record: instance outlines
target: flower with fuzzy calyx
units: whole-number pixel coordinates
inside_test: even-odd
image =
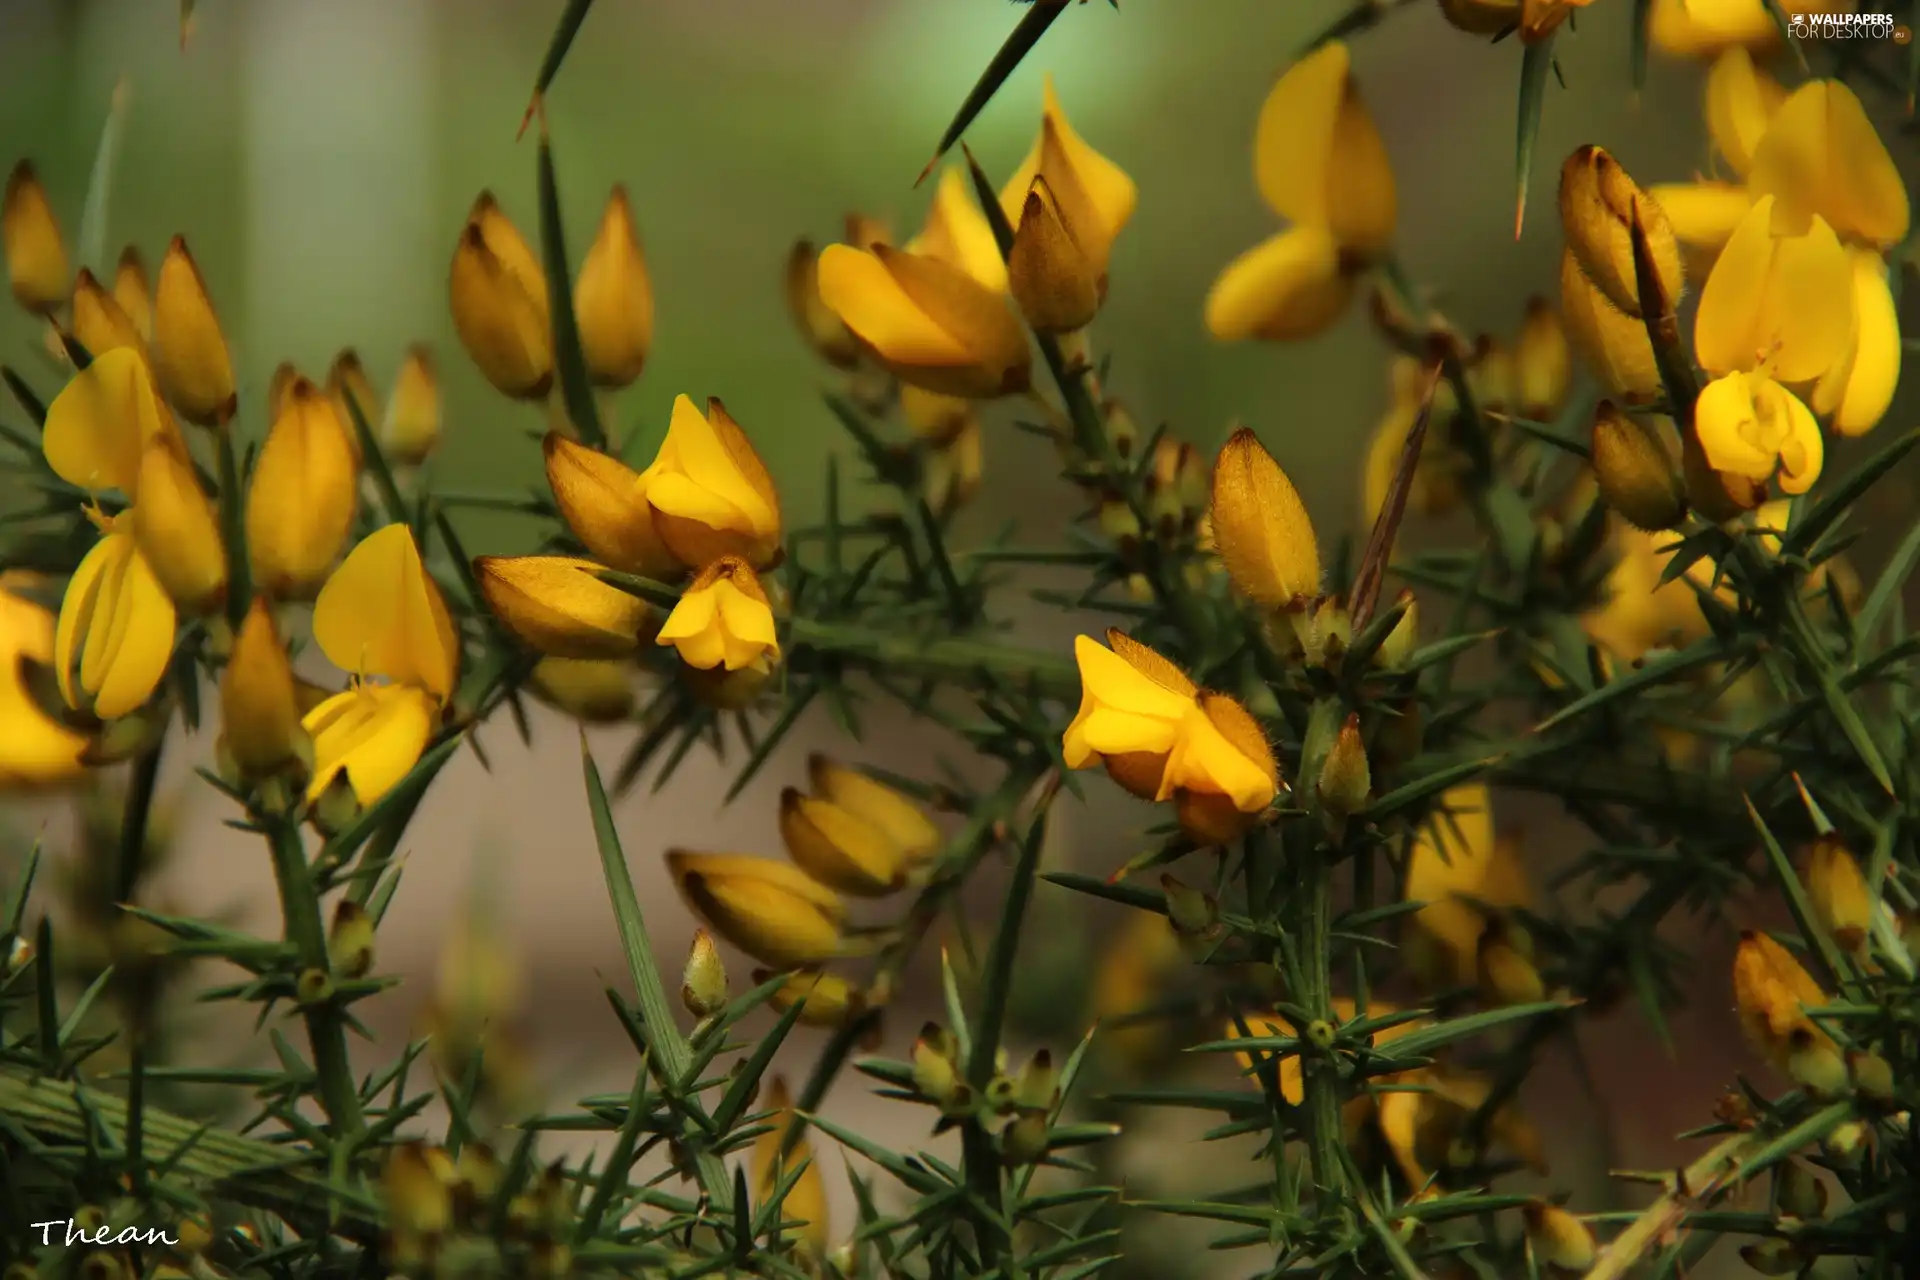
[[[495,617],[517,638],[544,655],[576,659],[629,658],[638,652],[650,633],[654,611],[647,602],[600,580],[596,562],[572,557],[536,556],[477,556],[473,566],[481,594]]]
[[[1663,388],[1652,345],[1643,321],[1628,316],[1612,305],[1585,273],[1571,248],[1562,253],[1560,269],[1561,309],[1571,344],[1578,350],[1603,388],[1629,405],[1646,404],[1659,398]]]
[[[625,187],[616,183],[610,194],[598,231],[583,260],[573,292],[581,350],[590,377],[597,385],[616,388],[628,386],[640,376],[651,347],[654,323],[654,299],[647,268]]]
[[[220,681],[222,738],[221,749],[243,779],[268,777],[297,763],[311,763],[312,741],[303,726],[297,688],[287,652],[266,599],[257,596],[238,630]]]
[[[537,257],[489,191],[480,193],[468,215],[453,255],[449,276],[449,300],[456,331],[473,362],[496,389],[510,398],[532,400],[544,398],[552,384],[553,352],[547,283]]]
[[[441,393],[430,349],[424,344],[415,344],[407,349],[383,414],[377,425],[377,436],[386,457],[396,466],[417,466],[424,462],[438,444],[442,423]]]
[[[1315,531],[1297,489],[1251,430],[1243,427],[1234,432],[1216,459],[1212,474],[1209,511],[1216,550],[1233,585],[1243,596],[1269,609],[1283,609],[1320,594],[1321,565]]]
[[[1907,239],[1912,212],[1904,181],[1854,91],[1838,80],[1814,80],[1800,86],[1781,104],[1754,151],[1749,183],[1756,198],[1772,196],[1791,208],[1796,219],[1812,213],[1842,238],[1887,250]]]
[[[674,401],[668,432],[653,463],[638,477],[638,484],[653,515],[653,526],[663,544],[688,568],[700,568],[722,558],[737,558],[758,569],[774,567],[783,555],[781,512],[778,497],[764,464],[741,428],[717,398],[710,398],[704,415],[685,394]]]
[[[1820,476],[1825,449],[1819,425],[1806,405],[1793,393],[1765,374],[1735,371],[1715,380],[1701,391],[1694,408],[1695,433],[1706,463],[1716,470],[1762,483],[1777,479],[1782,490],[1792,495],[1806,492]]]
[[[173,433],[162,432],[150,437],[144,449],[138,481],[139,501],[124,515],[145,559],[178,607],[192,614],[212,613],[224,601],[228,579],[227,557],[214,504],[202,488],[199,476],[183,442]]]
[[[1643,229],[1663,298],[1670,305],[1679,298],[1684,280],[1677,240],[1664,211],[1603,148],[1590,145],[1576,149],[1562,166],[1559,188],[1559,210],[1567,246],[1582,272],[1612,306],[1632,320],[1642,315],[1631,231],[1637,221]]]
[[[355,678],[352,686],[311,710],[302,722],[314,741],[315,767],[307,798],[315,800],[342,775],[360,807],[372,804],[406,776],[422,754],[457,681],[460,659],[459,635],[439,589],[427,572],[409,527],[395,522],[365,537],[328,578],[314,605],[313,632],[317,645],[332,663]]]
[[[123,250],[117,263],[111,295],[143,339],[151,341],[153,321],[153,299],[144,262],[136,246],[128,245]]]
[[[320,586],[350,536],[358,500],[358,469],[349,443],[350,429],[329,397],[304,376],[294,375],[286,387],[250,477],[244,516],[247,546],[254,584],[278,599],[304,598]]]
[[[874,244],[863,249],[831,244],[820,255],[817,266],[820,298],[877,360],[903,382],[943,394],[982,399],[1020,393],[1030,386],[1031,356],[1027,335],[1003,298],[962,269],[931,257]]]
[[[1273,802],[1279,790],[1278,766],[1264,730],[1243,705],[1225,694],[1207,691],[1200,693],[1198,714],[1189,717],[1169,756],[1156,799],[1174,799],[1177,820],[1188,837],[1204,845],[1225,844],[1256,826]]]
[[[842,926],[846,910],[838,895],[786,862],[742,855],[671,850],[665,856],[671,876],[685,901],[706,924],[741,950],[777,970],[811,968],[838,957],[843,949]]]
[[[228,346],[199,267],[181,236],[175,235],[162,261],[153,299],[152,357],[156,379],[168,402],[187,420],[201,426],[220,427],[233,417],[237,404],[234,371]]]
[[[666,546],[655,527],[655,511],[647,502],[642,476],[616,457],[571,440],[556,432],[549,432],[543,442],[546,474],[559,512],[571,531],[598,561],[616,570],[667,580],[679,577],[685,569]]]
[[[1476,980],[1481,939],[1487,923],[1486,912],[1530,905],[1531,892],[1515,841],[1496,836],[1488,790],[1484,784],[1470,782],[1445,792],[1440,808],[1416,835],[1408,859],[1404,900],[1426,904],[1411,916],[1405,946],[1411,962],[1429,986],[1468,985]]]
[[[0,198],[0,246],[4,246],[13,297],[27,311],[50,315],[67,302],[73,281],[72,269],[58,220],[32,162],[23,159],[12,169]]]
[[[1602,400],[1596,408],[1589,443],[1590,466],[1600,492],[1610,507],[1638,530],[1672,529],[1686,515],[1686,499],[1674,451],[1668,444],[1668,437],[1653,423],[1622,412],[1609,401]]]
[[[1106,279],[1089,248],[1082,244],[1065,219],[1057,199],[1043,177],[1036,177],[1028,196],[1007,263],[1011,291],[1030,327],[1042,334],[1072,333],[1091,323],[1105,299]]]
[[[676,648],[683,663],[700,670],[765,670],[780,658],[776,623],[767,594],[749,563],[737,557],[723,557],[704,568],[692,581],[661,626],[655,643]]]
[[[0,580],[0,791],[23,790],[59,784],[82,774],[88,739],[46,713],[27,684],[26,665],[51,663],[55,650],[55,617],[48,609],[12,591],[7,583]]]
[[[1809,1011],[1824,1006],[1830,999],[1792,953],[1764,933],[1749,929],[1741,934],[1734,961],[1732,984],[1736,1010],[1752,1047],[1774,1067],[1816,1093],[1835,1095],[1847,1089],[1848,1075],[1844,1057],[1832,1038],[1809,1015]]]
[[[799,1224],[793,1233],[808,1257],[824,1261],[830,1242],[827,1197],[821,1167],[810,1142],[803,1134],[790,1150],[785,1149],[785,1139],[797,1120],[784,1078],[776,1075],[768,1084],[763,1109],[773,1112],[772,1127],[755,1140],[749,1160],[755,1202],[764,1208],[786,1180],[794,1177],[779,1205],[780,1232],[784,1234],[786,1222]]]
[[[53,659],[59,690],[67,705],[107,722],[127,715],[144,705],[158,687],[170,664],[177,623],[174,605],[130,532],[118,527],[119,521],[98,517],[104,533],[80,563],[69,580],[56,625]]]
[[[1797,220],[1770,195],[1756,200],[1722,250],[1702,292],[1694,327],[1695,354],[1704,369],[1716,376],[1739,370],[1764,372],[1784,383],[1803,383],[1819,378],[1846,354],[1846,345],[1854,330],[1854,284],[1851,264],[1832,228],[1818,214]]]
[[[1849,250],[1853,299],[1852,331],[1844,353],[1822,376],[1809,395],[1812,411],[1827,418],[1835,431],[1848,438],[1864,434],[1878,425],[1889,409],[1900,378],[1903,350],[1897,307],[1890,286],[1888,264],[1877,252],[1856,247]]]
[[[991,226],[977,202],[971,184],[959,165],[951,165],[942,173],[920,231],[904,246],[904,250],[957,267],[993,293],[1005,293],[1008,289],[1008,271]],[[1017,221],[1019,209],[1009,212],[1010,223]],[[866,247],[858,238],[850,237],[848,243]]]

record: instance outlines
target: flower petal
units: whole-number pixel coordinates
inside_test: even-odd
[[[1218,340],[1233,341],[1255,338],[1273,341],[1289,341],[1316,336],[1337,321],[1352,297],[1353,281],[1342,271],[1339,247],[1329,233],[1315,226],[1301,225],[1273,237],[1236,258],[1217,279],[1206,301],[1205,316],[1209,330]]]

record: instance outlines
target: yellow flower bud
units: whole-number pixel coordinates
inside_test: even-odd
[[[1316,786],[1317,795],[1329,813],[1343,817],[1363,808],[1372,788],[1371,771],[1357,713],[1349,713],[1324,761]]]
[[[751,956],[776,969],[810,968],[840,955],[844,906],[838,896],[786,862],[748,856],[671,850],[665,855],[669,871],[685,901],[713,930]]]
[[[503,213],[490,192],[482,192],[471,208],[454,254],[449,279],[450,305],[458,337],[480,371],[504,396],[538,401],[547,395],[553,376],[553,354],[547,283],[537,258],[513,223]]]
[[[4,245],[13,296],[28,311],[50,314],[66,302],[74,279],[60,228],[46,192],[31,161],[21,160],[11,171],[0,199],[0,245]]]
[[[174,236],[160,267],[153,305],[153,362],[155,376],[166,399],[189,421],[202,426],[223,426],[234,414],[237,400],[231,356],[203,278],[182,236]]]
[[[771,1130],[756,1139],[748,1161],[756,1201],[764,1205],[796,1170],[800,1171],[780,1203],[780,1218],[783,1224],[794,1224],[794,1232],[807,1255],[816,1260],[825,1258],[829,1247],[830,1227],[824,1178],[810,1142],[804,1135],[783,1155],[786,1136],[796,1120],[785,1079],[776,1075],[768,1084],[764,1105],[774,1113]]]
[[[815,795],[852,814],[885,834],[908,863],[921,862],[938,851],[943,841],[939,829],[917,804],[895,789],[859,771],[838,764],[817,753],[808,759],[809,778]]]
[[[1808,1010],[1826,1005],[1828,997],[1792,954],[1765,934],[1750,930],[1742,932],[1734,960],[1733,987],[1736,1009],[1743,1028],[1755,1050],[1779,1070],[1816,1092],[1832,1095],[1844,1092],[1849,1079],[1842,1054],[1829,1035],[1808,1016]]]
[[[946,1104],[963,1086],[957,1062],[957,1048],[950,1033],[928,1022],[914,1042],[910,1055],[915,1087],[923,1096],[936,1103]]]
[[[688,666],[704,670],[722,667],[729,672],[765,667],[780,657],[775,619],[766,594],[751,566],[737,557],[725,557],[707,566],[696,576],[660,628],[656,643],[673,646]]]
[[[1852,267],[1832,228],[1817,216],[1794,225],[1770,196],[1762,196],[1749,210],[1720,254],[1702,292],[1694,327],[1695,354],[1703,368],[1716,375],[1737,371],[1763,371],[1784,382],[1797,383],[1817,379],[1842,357],[1854,328]]]
[[[292,361],[283,361],[274,370],[269,381],[267,398],[269,422],[277,420],[285,411],[290,402],[293,384],[301,376]]]
[[[784,277],[784,290],[789,312],[804,339],[821,358],[836,368],[851,369],[859,362],[860,346],[849,329],[821,298],[819,289],[818,254],[812,242],[803,239],[795,243],[789,254]]]
[[[597,234],[584,257],[573,292],[581,348],[589,375],[597,385],[626,387],[640,376],[650,349],[654,324],[654,301],[650,280],[625,187],[616,183],[610,194]]]
[[[741,428],[717,398],[710,398],[704,415],[685,394],[675,399],[666,437],[654,461],[639,478],[640,487],[653,513],[653,528],[665,546],[689,568],[701,568],[722,557],[738,557],[755,568],[771,568],[783,555],[783,530],[779,499],[764,464]]]
[[[1554,1267],[1577,1275],[1592,1269],[1597,1256],[1598,1247],[1592,1230],[1579,1218],[1551,1202],[1535,1199],[1528,1202],[1522,1209],[1529,1251],[1540,1265]]]
[[[453,1224],[452,1187],[422,1143],[410,1142],[391,1147],[382,1180],[382,1196],[390,1229],[391,1264],[397,1267],[418,1267],[427,1261],[440,1238]]]
[[[225,750],[245,778],[267,777],[311,755],[311,744],[301,724],[303,713],[287,652],[265,597],[256,597],[238,631],[220,680],[222,731]]]
[[[537,663],[530,676],[530,688],[542,701],[584,722],[594,724],[622,722],[630,718],[636,704],[632,665],[627,661],[583,659],[546,656]]]
[[[1533,297],[1528,302],[1512,356],[1516,397],[1515,407],[1521,416],[1536,421],[1554,421],[1566,405],[1572,385],[1571,346],[1558,309],[1544,298]]]
[[[1402,588],[1395,600],[1396,607],[1405,606],[1400,618],[1381,644],[1374,657],[1375,663],[1391,669],[1403,666],[1417,648],[1419,639],[1418,604],[1411,590]]]
[[[937,260],[876,244],[866,250],[831,244],[818,260],[819,291],[823,302],[898,379],[930,391],[972,398],[989,398],[1022,392],[1030,383],[1031,359],[1027,336],[1001,297],[958,268]]]
[[[65,781],[81,774],[88,739],[53,718],[28,686],[25,672],[28,664],[47,665],[54,656],[55,618],[48,609],[0,585],[0,791],[35,788]]]
[[[1864,955],[1872,926],[1873,896],[1858,862],[1837,837],[1828,834],[1814,841],[1804,855],[1801,872],[1810,902],[1821,925],[1841,948],[1858,955]]]
[[[641,476],[618,459],[550,431],[543,441],[547,478],[557,506],[568,527],[596,559],[614,569],[669,580],[681,575],[682,567],[660,539]]]
[[[379,421],[378,439],[385,454],[396,465],[418,465],[424,462],[438,444],[442,422],[441,398],[437,375],[429,348],[424,344],[415,344],[408,349],[397,375],[384,415]]]
[[[364,907],[350,899],[342,899],[335,908],[328,933],[328,950],[330,965],[337,976],[349,979],[360,979],[372,970],[375,956],[375,924]]]
[[[146,343],[131,319],[109,292],[101,286],[89,270],[82,267],[75,278],[73,286],[71,329],[72,337],[95,359],[116,349],[130,349],[146,360],[148,353]]]
[[[1628,316],[1615,307],[1585,274],[1571,248],[1563,252],[1560,269],[1561,305],[1570,341],[1585,359],[1604,390],[1630,405],[1650,403],[1662,394],[1662,384],[1652,345],[1642,320]]]
[[[696,1017],[704,1018],[720,1011],[727,1006],[729,984],[724,962],[709,933],[704,929],[696,929],[683,971],[681,998],[684,1006]]]
[[[227,560],[216,512],[180,439],[166,432],[151,438],[145,447],[140,473],[138,502],[128,514],[131,530],[144,558],[177,606],[190,613],[205,613],[216,609],[226,596]]]
[[[296,375],[287,385],[281,409],[274,419],[252,470],[244,515],[247,543],[254,584],[278,599],[297,599],[308,595],[320,586],[350,535],[358,497],[358,474],[346,427],[335,404],[306,378]]]
[[[1590,463],[1599,489],[1605,501],[1632,525],[1643,530],[1654,531],[1674,528],[1686,513],[1687,506],[1672,448],[1654,423],[1623,413],[1609,401],[1603,400],[1597,406],[1590,439]]]
[[[780,796],[779,823],[782,837],[792,861],[812,878],[837,891],[857,897],[883,897],[899,889],[905,882],[903,853],[882,830],[829,800],[807,796],[789,787]]]
[[[130,244],[123,251],[118,261],[111,296],[129,318],[137,332],[146,340],[151,341],[153,321],[152,294],[143,260],[137,248]]]
[[[1205,302],[1205,322],[1210,333],[1222,342],[1255,339],[1277,342],[1302,340],[1322,333],[1342,316],[1352,297],[1355,276],[1332,234],[1317,225],[1299,225],[1276,235],[1233,260],[1214,283]]]
[[[69,581],[56,625],[53,659],[59,690],[67,705],[107,722],[127,715],[145,704],[164,678],[172,655],[177,619],[173,603],[130,532],[109,529],[81,561]]]
[[[1204,691],[1200,696],[1198,716],[1188,716],[1168,758],[1156,799],[1175,798],[1177,819],[1188,837],[1205,844],[1222,844],[1237,838],[1253,827],[1275,799],[1279,787],[1278,766],[1264,730],[1246,709],[1227,695]]]
[[[1354,81],[1349,50],[1343,42],[1331,40],[1293,65],[1274,86],[1261,110],[1255,138],[1255,173],[1260,192],[1274,211],[1300,227],[1320,228],[1340,247],[1367,260],[1389,248],[1397,219],[1397,189],[1382,139]]]
[[[1007,263],[1011,291],[1029,325],[1038,333],[1061,333],[1077,331],[1092,321],[1104,300],[1107,279],[1064,218],[1058,200],[1044,179],[1037,177],[1025,200],[1024,209]]]
[[[1212,475],[1210,513],[1216,547],[1230,579],[1242,595],[1268,608],[1279,609],[1319,594],[1321,570],[1316,534],[1297,489],[1251,430],[1242,427],[1232,435],[1217,458]]]
[[[1664,212],[1604,149],[1590,145],[1575,150],[1562,167],[1558,202],[1568,248],[1589,280],[1616,309],[1634,320],[1642,316],[1630,230],[1637,219],[1643,228],[1665,303],[1676,304],[1684,284],[1677,240]]]
[[[598,579],[599,565],[589,560],[556,556],[480,556],[473,563],[483,598],[496,618],[521,641],[544,654],[577,659],[627,658],[637,653],[650,627],[653,610],[645,601]]]
[[[1757,197],[1775,196],[1798,211],[1812,211],[1841,236],[1887,249],[1906,239],[1910,224],[1910,205],[1906,185],[1854,91],[1839,80],[1821,79],[1802,84],[1783,102],[1754,147],[1750,187]]]
[[[922,230],[904,246],[907,252],[923,255],[958,268],[995,293],[1006,293],[1009,287],[1008,270],[991,227],[975,199],[971,183],[960,165],[950,165],[941,175]],[[847,242],[861,248],[872,242],[850,234]],[[1010,225],[1018,225],[1018,209],[1009,214]]]
[[[1710,383],[1701,392],[1695,404],[1695,432],[1704,460],[1711,468],[1763,484],[1776,478],[1782,490],[1792,495],[1806,492],[1820,476],[1824,458],[1824,442],[1818,423],[1804,403],[1789,390],[1764,374],[1734,371]]]
[[[795,1004],[802,1005],[798,1020],[805,1025],[828,1028],[842,1028],[867,1011],[868,1001],[866,994],[841,977],[816,971],[803,971],[790,975],[768,1000],[774,1009],[783,1013]],[[756,985],[763,984],[774,976],[769,970],[755,969],[753,977]]]

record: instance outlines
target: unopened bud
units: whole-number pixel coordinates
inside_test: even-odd
[[[1826,1186],[1808,1166],[1798,1160],[1788,1160],[1777,1166],[1775,1176],[1775,1205],[1781,1214],[1803,1220],[1814,1220],[1824,1217],[1828,1201]]]
[[[1084,328],[1097,313],[1104,298],[1106,281],[1100,262],[1083,241],[1084,229],[1069,226],[1054,192],[1043,177],[1036,177],[1027,194],[1007,261],[1009,289],[1031,327],[1040,334],[1068,333]]]
[[[1014,1100],[1020,1107],[1050,1109],[1057,1100],[1058,1074],[1052,1063],[1050,1053],[1044,1048],[1034,1054],[1015,1081]]]
[[[1161,884],[1165,895],[1168,917],[1175,931],[1184,937],[1195,939],[1207,939],[1217,934],[1219,929],[1219,910],[1217,900],[1210,894],[1191,888],[1169,873],[1161,876]]]
[[[1718,471],[1712,467],[1697,439],[1690,435],[1682,443],[1682,472],[1687,502],[1693,511],[1708,521],[1725,523],[1761,506],[1767,499],[1767,486],[1765,482],[1731,472]]]
[[[596,384],[609,387],[626,387],[639,377],[650,350],[654,323],[654,297],[626,189],[617,184],[610,193],[598,231],[583,261],[574,290],[574,302],[582,352],[589,374]]]
[[[1850,1051],[1846,1059],[1848,1072],[1859,1095],[1883,1107],[1892,1106],[1896,1100],[1896,1084],[1891,1066],[1885,1058],[1878,1054],[1869,1052]]]
[[[328,937],[329,960],[335,972],[346,978],[355,979],[363,977],[373,968],[375,932],[373,919],[361,905],[349,899],[343,899],[335,909]]]
[[[1626,414],[1609,401],[1600,401],[1591,431],[1590,458],[1594,475],[1604,500],[1628,522],[1641,530],[1655,531],[1673,528],[1686,515],[1686,498],[1670,450],[1656,428],[1647,421]]]
[[[1316,789],[1320,800],[1330,814],[1342,818],[1364,808],[1372,787],[1371,771],[1357,713],[1349,713],[1335,737],[1322,766]]]
[[[1102,407],[1102,417],[1107,437],[1119,459],[1126,461],[1131,457],[1140,440],[1140,433],[1137,421],[1119,400],[1108,400]]]
[[[322,1005],[332,1000],[335,994],[335,988],[331,975],[324,969],[313,967],[302,970],[296,980],[296,1002],[303,1007]]]
[[[1856,955],[1864,953],[1871,929],[1872,895],[1858,862],[1836,836],[1826,835],[1817,839],[1807,849],[1801,869],[1809,900],[1820,923],[1841,948]]]
[[[1822,1032],[1809,1028],[1800,1028],[1789,1035],[1786,1059],[1787,1073],[1797,1082],[1818,1096],[1837,1097],[1846,1093],[1851,1082],[1846,1059],[1834,1041]]]
[[[1872,1131],[1867,1121],[1856,1119],[1844,1123],[1836,1128],[1823,1143],[1823,1150],[1828,1159],[1844,1167],[1855,1167],[1872,1140]]]
[[[684,1005],[696,1017],[706,1017],[718,1012],[727,1005],[729,984],[723,961],[711,936],[705,929],[698,929],[694,935],[683,973],[681,996]]]
[[[4,245],[12,291],[18,304],[30,311],[49,314],[66,302],[73,279],[64,241],[48,195],[30,161],[22,160],[11,171],[0,199],[0,240]]]
[[[1591,1229],[1579,1218],[1558,1205],[1537,1199],[1528,1202],[1522,1209],[1529,1248],[1538,1263],[1579,1274],[1591,1269],[1596,1259],[1597,1245]]]
[[[1402,589],[1395,601],[1395,606],[1402,609],[1399,620],[1374,653],[1373,663],[1392,669],[1402,667],[1418,646],[1418,606],[1412,590]]]
[[[1101,500],[1098,510],[1098,523],[1103,535],[1118,548],[1125,551],[1137,545],[1143,531],[1139,519],[1126,501],[1116,497]]]
[[[1017,1167],[1035,1163],[1045,1155],[1050,1125],[1048,1111],[1042,1108],[1033,1108],[1022,1111],[1012,1123],[1008,1125],[1002,1136],[1002,1157],[1007,1165]]]
[[[1294,635],[1302,659],[1308,666],[1326,668],[1337,664],[1352,643],[1352,621],[1344,600],[1337,597],[1327,597],[1313,602],[1306,607],[1289,609],[1284,616]]]
[[[189,421],[202,426],[223,426],[234,414],[237,402],[234,372],[229,349],[203,277],[182,236],[174,236],[160,266],[153,301],[153,358],[155,378],[167,400]]]
[[[945,1105],[962,1086],[954,1058],[956,1047],[949,1032],[929,1022],[914,1043],[911,1053],[913,1076],[916,1089],[927,1099]]]

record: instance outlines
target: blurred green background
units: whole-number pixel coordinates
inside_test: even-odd
[[[5,0],[0,35],[0,156],[33,156],[72,235],[115,83],[131,88],[98,274],[132,241],[154,266],[172,233],[187,235],[224,315],[242,369],[245,430],[259,431],[268,374],[285,358],[319,378],[339,347],[356,346],[383,392],[408,342],[424,339],[440,354],[449,408],[440,477],[458,486],[537,481],[539,412],[495,397],[457,347],[444,304],[447,262],[468,204],[490,187],[530,237],[534,232],[534,145],[514,135],[561,0],[202,0],[183,55],[174,0]],[[612,182],[628,184],[658,291],[657,347],[647,374],[612,410],[622,424],[660,430],[674,394],[721,395],[765,452],[795,516],[818,510],[824,449],[845,447],[814,392],[823,377],[789,324],[779,285],[784,254],[797,236],[831,241],[854,208],[915,228],[932,189],[911,186],[937,136],[1020,12],[1004,0],[605,0],[592,11],[550,98],[550,121],[576,264]],[[991,174],[1010,173],[1037,131],[1042,72],[1050,69],[1075,126],[1139,181],[1140,209],[1117,249],[1111,294],[1094,340],[1114,361],[1110,385],[1148,426],[1164,421],[1206,448],[1238,421],[1254,426],[1298,479],[1326,532],[1351,524],[1356,453],[1386,397],[1384,356],[1358,311],[1333,336],[1293,347],[1216,345],[1200,326],[1202,298],[1224,263],[1278,227],[1252,186],[1251,143],[1257,111],[1274,78],[1304,41],[1345,10],[1332,0],[1128,0],[1119,12],[1098,3],[1068,13],[968,135]],[[1527,235],[1512,238],[1517,42],[1491,45],[1453,30],[1423,1],[1357,39],[1356,69],[1400,175],[1403,260],[1466,327],[1509,333],[1529,292],[1552,291],[1559,240],[1551,196],[1559,158],[1580,142],[1604,143],[1646,182],[1684,177],[1704,160],[1696,68],[1658,64],[1639,103],[1631,99],[1627,3],[1595,5],[1560,44],[1567,89],[1549,91]],[[1045,454],[1013,430],[991,434],[978,521],[1061,509]],[[51,388],[31,324],[6,308],[0,348]],[[476,529],[475,546],[508,551],[521,529]]]

